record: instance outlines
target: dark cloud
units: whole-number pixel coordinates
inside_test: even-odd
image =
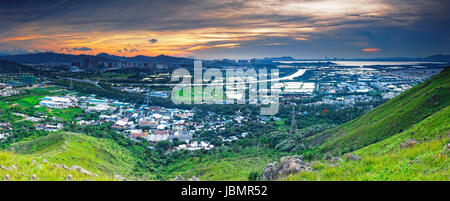
[[[92,48],[84,47],[76,47],[74,48],[61,48],[60,50],[64,51],[65,50],[67,52],[82,51],[90,51],[94,50]]]
[[[157,41],[157,39],[152,39],[148,41],[151,43],[156,43]]]
[[[94,49],[86,47],[81,47],[79,48],[72,48],[73,51],[91,51]]]
[[[0,54],[3,55],[9,55],[22,54],[26,54],[36,52],[36,50],[32,51],[29,51],[21,48],[18,48],[14,49],[0,49]]]

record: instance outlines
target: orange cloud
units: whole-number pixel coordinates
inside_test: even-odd
[[[365,48],[367,49],[363,49],[362,51],[367,52],[377,52],[381,50],[377,48]]]

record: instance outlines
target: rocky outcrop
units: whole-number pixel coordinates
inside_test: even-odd
[[[189,181],[200,181],[200,179],[195,176],[192,176],[192,177],[187,180]]]
[[[300,156],[287,156],[281,158],[280,163],[271,163],[266,166],[261,174],[261,180],[267,181],[279,179],[279,178],[284,177],[290,174],[306,171],[312,171],[311,167],[308,163],[304,162],[302,157]]]
[[[7,174],[5,174],[3,178],[4,181],[10,181],[11,179],[11,177]]]
[[[73,180],[73,176],[70,174],[68,174],[65,179],[66,181],[70,181]]]
[[[117,175],[114,175],[114,180],[117,181],[124,181],[125,179],[123,176],[119,175],[115,174]]]
[[[173,180],[174,181],[185,181],[185,179],[180,175],[176,176]]]
[[[33,181],[37,181],[38,179],[36,175],[34,173],[32,176],[31,174],[30,180]]]
[[[338,157],[331,157],[330,161],[333,163],[338,163],[343,161],[342,158]]]
[[[275,175],[277,175],[278,164],[279,163],[275,162],[267,165],[263,170],[261,174],[261,180],[268,181],[275,179]]]
[[[82,167],[80,166],[75,165],[70,167],[70,168],[65,165],[56,164],[52,164],[52,166],[63,169],[70,170],[75,170],[83,174],[90,176],[97,176],[97,175],[88,171]]]
[[[179,175],[177,176],[172,180],[174,181],[187,181],[182,177],[183,176]],[[200,179],[195,176],[193,176],[187,180],[188,181],[200,181]]]
[[[17,170],[18,168],[14,165],[10,165],[9,168],[11,170]]]
[[[72,166],[68,169],[73,170],[75,170],[83,174],[90,176],[96,176],[96,175],[86,170],[80,166],[79,166],[73,165],[75,166]]]
[[[358,161],[362,159],[359,157],[359,156],[351,154],[347,154],[345,157],[346,161]]]
[[[403,149],[414,146],[414,145],[419,143],[419,142],[413,139],[406,139],[404,143],[400,144],[400,148]]]

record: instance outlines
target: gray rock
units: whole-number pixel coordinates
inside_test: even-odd
[[[303,163],[302,157],[296,156],[291,156],[289,157],[283,157],[280,162],[280,166],[277,169],[278,175],[275,176],[278,177],[283,177],[288,175],[291,174],[304,171],[311,171],[312,169],[310,165],[304,162]]]
[[[17,167],[15,165],[11,165],[6,169],[9,171],[17,170]]]
[[[342,158],[338,157],[331,157],[330,161],[334,163],[341,162],[343,161]]]
[[[349,154],[345,156],[346,161],[351,161],[349,160],[357,161],[362,159],[358,156],[351,154]]]
[[[61,168],[62,170],[63,166],[59,164],[50,164],[53,166],[57,168]]]
[[[189,179],[187,180],[189,181],[200,181],[197,177],[193,176]]]
[[[277,171],[278,165],[278,164],[279,163],[275,162],[267,165],[263,170],[260,177],[262,181],[269,181],[274,179],[274,174],[275,176]]]
[[[80,166],[79,166],[73,165],[75,166],[72,166],[68,169],[73,170],[75,170],[86,175],[92,176],[96,176],[96,175],[86,170]]]
[[[174,181],[185,181],[185,179],[180,175],[176,176],[173,180]]]
[[[300,156],[285,156],[287,157],[282,157],[279,164],[277,163],[273,163],[269,164],[266,166],[261,174],[261,180],[266,181],[274,180],[287,176],[287,175],[305,171],[312,171],[312,170],[311,166],[307,163],[304,162],[302,157]]]
[[[123,177],[120,175],[114,175],[114,180],[119,181],[124,181],[125,180],[124,177]]]
[[[70,174],[68,174],[65,179],[66,181],[70,181],[73,180],[73,176]]]
[[[8,174],[5,174],[3,178],[4,181],[10,181],[11,178],[10,177]]]
[[[38,179],[36,175],[34,173],[32,176],[31,174],[30,180],[33,181],[37,181]]]
[[[406,139],[404,143],[400,144],[400,148],[403,149],[414,146],[414,145],[419,143],[419,142],[413,139]]]

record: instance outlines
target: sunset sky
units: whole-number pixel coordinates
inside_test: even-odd
[[[358,57],[363,58],[407,56],[411,57],[438,54],[450,54],[450,32],[449,1],[423,0],[321,0],[317,1],[307,0],[302,1],[280,0],[235,1],[227,0],[177,0],[153,1],[131,0],[123,1],[109,0],[0,0],[0,54],[15,54],[52,51],[60,53],[77,54],[97,54],[102,52],[124,56],[146,55],[153,56],[161,54],[209,59],[218,58],[246,58],[274,56],[292,56],[298,58],[321,58],[326,57],[353,58]]]

